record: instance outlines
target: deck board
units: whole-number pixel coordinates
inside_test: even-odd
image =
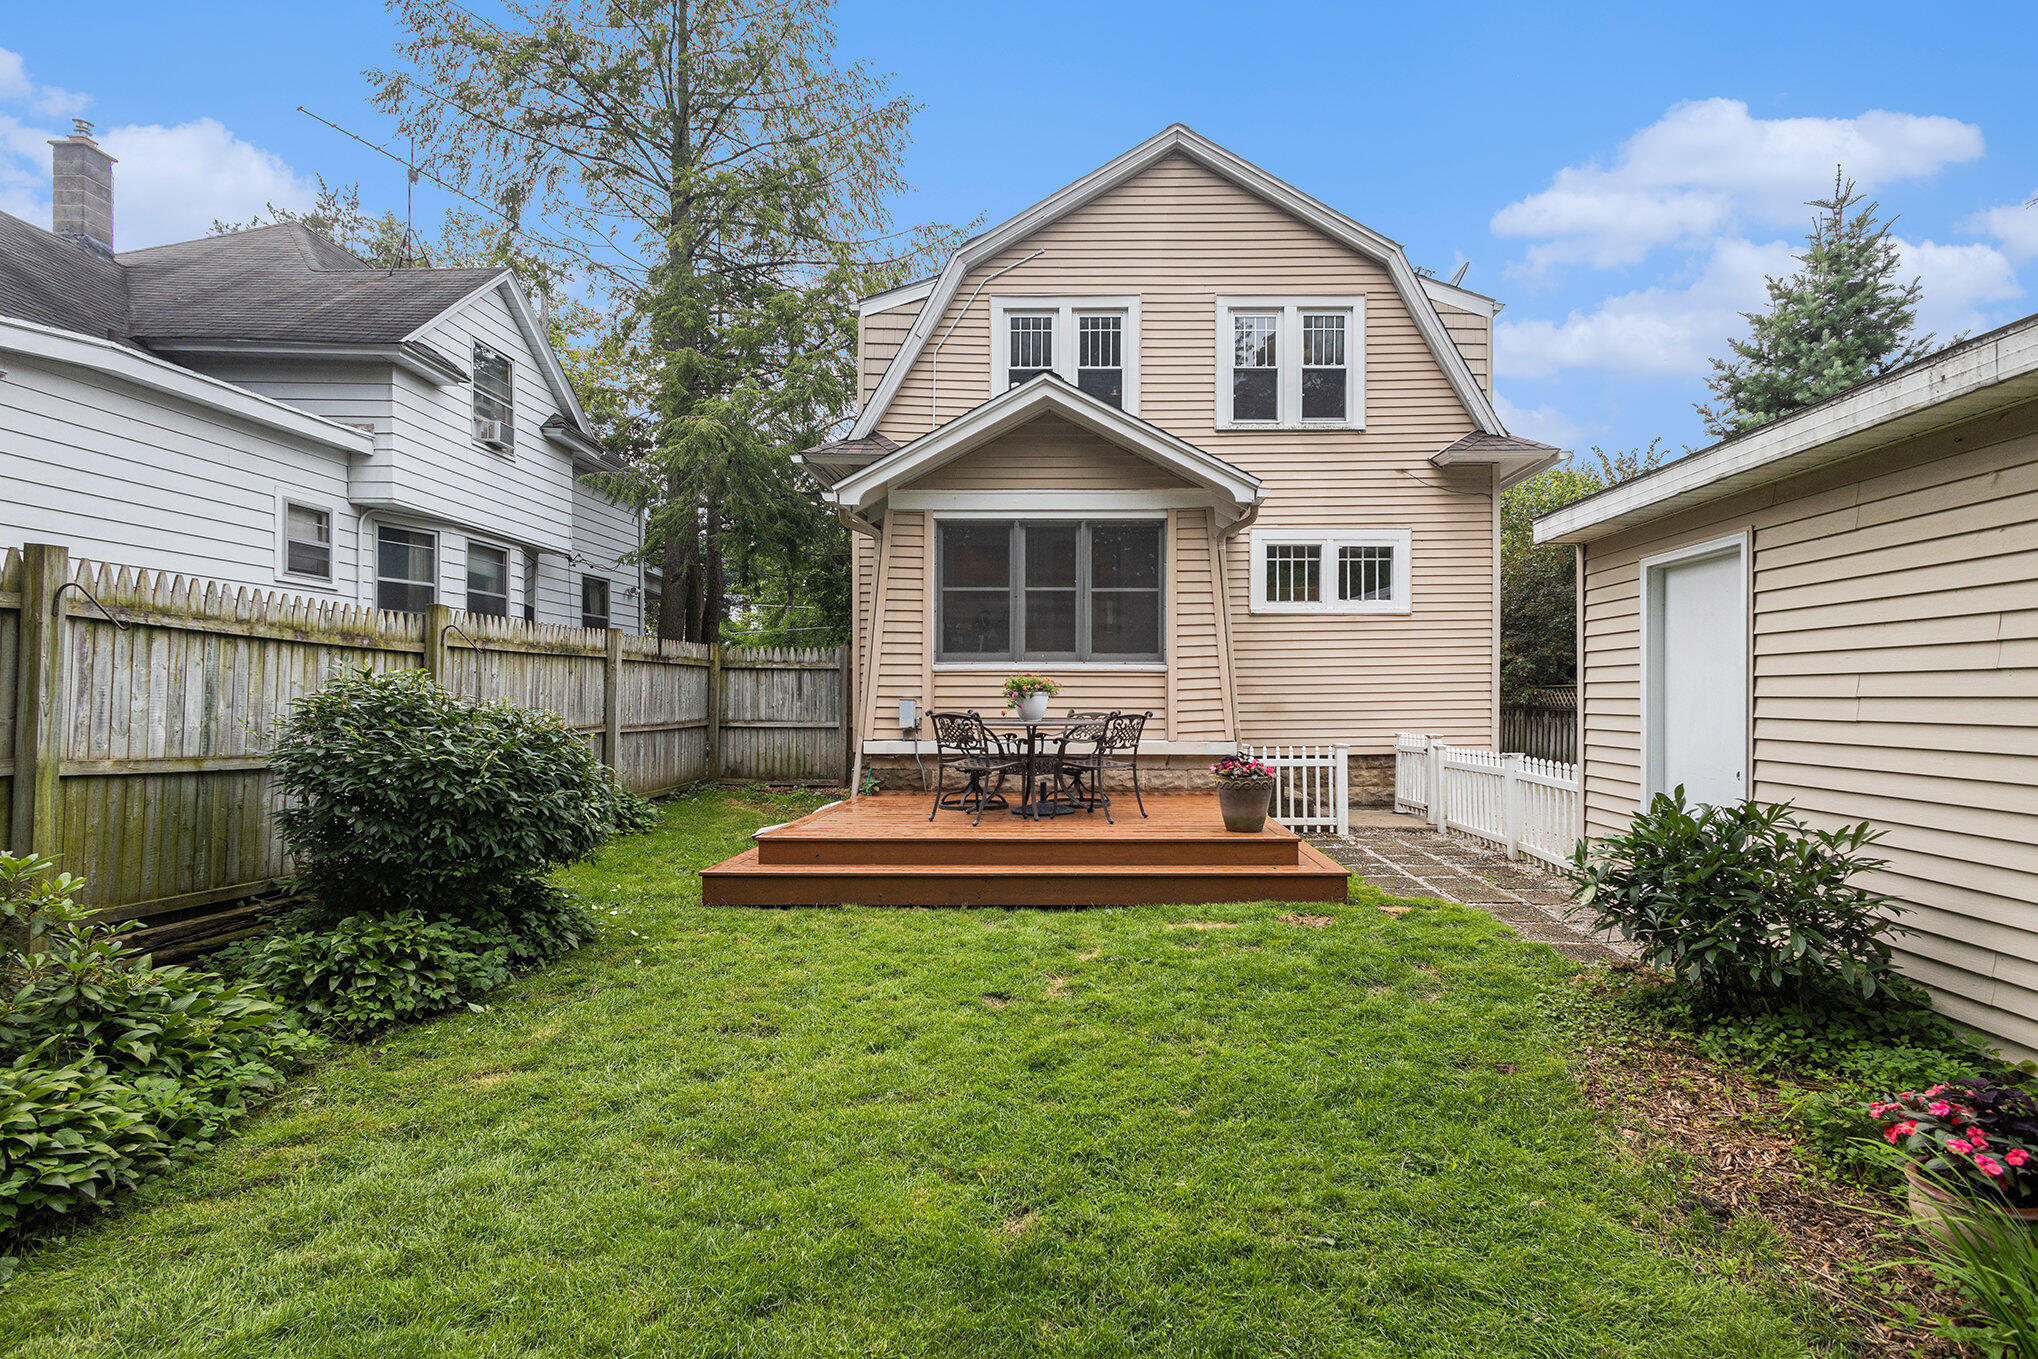
[[[930,797],[897,795],[852,799],[757,833],[754,848],[702,872],[704,901],[712,905],[1100,905],[1257,900],[1310,901],[1344,900],[1348,872],[1287,828],[1271,821],[1261,833],[1226,832],[1212,795],[1162,794],[1147,797],[1145,818],[1130,798],[1114,803],[1115,825],[1097,812],[1036,821],[994,808],[975,826],[968,814],[945,810],[929,822]]]

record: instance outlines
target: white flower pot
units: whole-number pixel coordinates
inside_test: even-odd
[[[1015,705],[1020,719],[1030,723],[1039,722],[1047,718],[1050,697],[1047,693],[1033,693],[1022,696]]]

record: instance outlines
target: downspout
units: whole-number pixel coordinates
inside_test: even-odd
[[[1005,273],[1044,254],[1044,248],[1040,248],[986,276],[978,285],[933,348],[930,366],[930,391],[929,432],[937,427],[938,411],[938,368],[940,351],[956,327],[974,304],[986,285]]]

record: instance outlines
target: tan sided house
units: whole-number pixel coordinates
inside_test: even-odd
[[[1580,562],[1582,835],[1616,834],[1652,795],[1682,785],[1694,801],[1789,801],[1821,825],[1871,820],[1886,833],[1877,851],[1890,862],[1871,884],[1906,904],[1898,950],[1904,969],[1931,986],[1941,1007],[2021,1056],[2038,1055],[2038,316],[1943,351],[1537,520],[1536,540],[1576,544]]]
[[[1507,435],[1491,404],[1491,299],[1417,274],[1395,243],[1177,124],[961,247],[937,277],[867,299],[860,322],[863,403],[850,435],[802,456],[854,534],[860,755],[892,783],[919,786],[912,755],[932,753],[928,711],[1001,708],[1001,681],[1014,671],[1046,672],[1064,684],[1060,707],[1152,712],[1141,757],[1160,785],[1178,784],[1239,743],[1349,743],[1356,792],[1385,798],[1396,732],[1418,730],[1489,745],[1497,722],[1497,492],[1555,461],[1557,450]]]

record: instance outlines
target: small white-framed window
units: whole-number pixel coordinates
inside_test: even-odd
[[[1364,428],[1364,297],[1359,295],[1321,296],[1219,297],[1216,311],[1217,371],[1215,423],[1221,429],[1288,428]]]
[[[509,554],[506,549],[469,541],[467,553],[467,612],[498,617],[508,617],[510,580]]]
[[[286,498],[282,503],[279,520],[281,530],[280,579],[331,585],[334,579],[334,516],[331,506]]]
[[[477,340],[472,350],[472,408],[474,439],[479,444],[494,451],[507,453],[514,448],[514,411],[512,363],[510,357]]]
[[[1098,399],[1132,413],[1138,413],[1139,298],[1135,295],[1049,298],[998,297],[991,299],[992,351],[991,387],[994,394],[1050,371]]]
[[[607,578],[594,575],[583,575],[581,589],[581,627],[591,629],[607,629],[610,625],[610,583]]]
[[[380,524],[377,528],[377,574],[376,607],[399,612],[423,613],[437,600],[437,535],[431,532]]]
[[[1252,613],[1376,613],[1405,614],[1410,612],[1409,570],[1412,535],[1409,530],[1385,529],[1363,530],[1263,529],[1251,532]]]

